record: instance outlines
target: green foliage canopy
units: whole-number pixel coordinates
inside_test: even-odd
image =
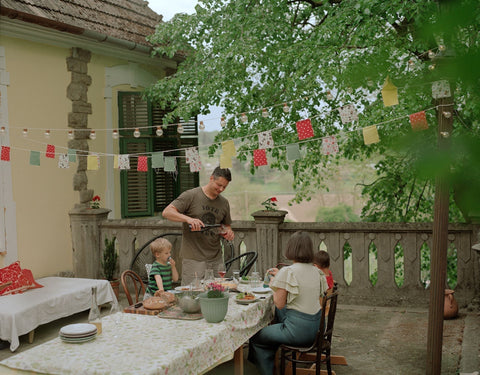
[[[195,15],[177,14],[171,21],[160,24],[150,40],[155,46],[155,54],[172,57],[180,53],[184,55],[177,72],[159,81],[146,91],[146,95],[171,111],[165,120],[168,124],[178,117],[189,118],[196,114],[207,114],[210,104],[224,107],[226,124],[215,141],[236,139],[239,160],[250,161],[252,175],[257,170],[251,159],[252,150],[258,148],[257,133],[271,129],[276,147],[268,150],[269,167],[293,173],[297,202],[310,197],[324,187],[324,175],[343,158],[360,159],[377,154],[381,156],[377,165],[378,179],[363,190],[370,200],[363,213],[367,219],[389,221],[431,220],[434,176],[447,170],[457,191],[462,191],[463,207],[472,208],[472,186],[480,186],[480,176],[476,176],[472,185],[472,168],[480,162],[479,89],[479,51],[480,9],[477,1],[436,2],[429,0],[404,1],[360,0],[355,2],[342,0],[199,0]],[[437,124],[430,83],[440,79],[448,79],[455,95],[455,117],[451,152],[447,155],[436,152]],[[290,162],[286,158],[285,145],[298,142],[295,123],[310,117],[316,137],[302,144],[303,158]],[[387,74],[399,88],[399,105],[384,108],[380,91]],[[407,116],[427,108],[428,130],[413,134]],[[336,135],[342,152],[334,156],[320,155],[321,137]],[[342,124],[336,109],[352,102],[360,113],[359,122]],[[381,142],[366,146],[363,141],[361,128],[377,123]],[[460,215],[453,203],[450,217],[456,221]],[[266,119],[261,113],[261,108],[268,108],[269,115]],[[215,154],[219,143],[210,147],[210,153]],[[283,102],[291,108],[288,113],[283,112]],[[248,122],[241,121],[242,112],[248,116]]]

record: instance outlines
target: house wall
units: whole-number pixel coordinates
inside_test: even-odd
[[[17,247],[6,255],[0,255],[0,267],[19,259],[22,267],[31,269],[35,277],[40,277],[73,271],[72,243],[69,217],[69,213],[79,202],[79,193],[73,190],[73,179],[78,163],[70,163],[70,169],[58,168],[58,153],[68,153],[68,115],[72,110],[72,103],[66,96],[67,88],[71,81],[71,73],[67,71],[66,59],[71,56],[71,49],[0,35],[0,45],[5,51],[6,70],[10,77],[7,90],[8,100],[8,139],[11,150],[11,182],[13,193],[13,200],[16,205],[16,229]],[[116,90],[113,96],[112,106],[108,107],[105,100],[106,68],[129,65],[126,60],[92,53],[87,73],[93,80],[88,89],[88,102],[92,107],[92,114],[88,115],[88,128],[101,130],[96,132],[97,139],[88,141],[90,151],[100,153],[100,170],[87,172],[88,188],[101,197],[101,206],[106,207],[107,195],[120,206],[119,172],[107,167],[107,159],[113,152],[118,153],[118,142],[111,142],[111,133],[105,129],[109,121],[115,129],[118,125]],[[41,151],[40,166],[30,166],[30,151]],[[47,159],[45,154],[47,144],[56,145],[56,159]],[[51,137],[47,140],[43,134],[45,129],[51,129]],[[118,85],[114,89],[136,89],[128,85]],[[28,128],[28,137],[23,137],[22,128]],[[114,216],[118,219],[120,212],[118,207]],[[108,174],[113,178],[107,183]]]

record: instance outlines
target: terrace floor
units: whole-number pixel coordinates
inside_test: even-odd
[[[365,374],[400,375],[426,374],[426,352],[428,321],[428,309],[374,307],[345,305],[340,304],[337,309],[332,354],[346,356],[347,366],[332,366],[337,375],[361,375]],[[444,322],[442,365],[442,374],[480,374],[480,312],[461,310],[458,317]],[[88,311],[38,327],[35,332],[35,341],[29,345],[27,335],[21,337],[21,345],[14,354],[7,348],[0,350],[0,360],[56,337],[60,328],[69,323],[86,322]],[[233,362],[231,361],[219,366],[208,373],[208,375],[222,375],[233,374]],[[255,368],[245,358],[245,374],[252,375],[258,374]],[[108,308],[104,308],[101,313],[109,313]],[[121,300],[122,305],[126,305],[125,300]]]

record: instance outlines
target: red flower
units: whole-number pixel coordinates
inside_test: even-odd
[[[100,196],[97,195],[93,197],[92,200],[92,201],[96,202],[94,201],[100,201],[100,199],[101,201]]]
[[[269,201],[273,202],[277,202],[278,201],[276,197],[273,197],[269,199],[271,200]]]

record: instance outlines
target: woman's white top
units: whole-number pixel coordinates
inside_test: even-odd
[[[290,266],[287,266],[280,269],[272,281],[271,285],[272,289],[281,288],[287,290],[287,301],[286,308],[296,310],[308,314],[316,314],[321,308],[319,298],[324,296],[325,291],[329,288],[324,274],[321,270],[317,268],[311,263],[295,263]]]

